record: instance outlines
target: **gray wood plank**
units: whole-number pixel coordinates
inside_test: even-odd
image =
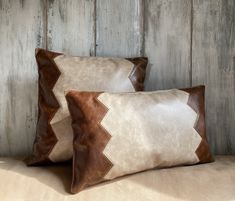
[[[145,0],[145,47],[144,51],[146,56],[149,57],[149,73],[146,80],[146,89],[149,90],[163,89],[185,87],[190,86],[191,82],[190,48],[191,44],[191,1],[185,0]]]
[[[204,83],[206,87],[207,125],[207,133],[213,151],[218,154],[235,154],[235,58],[235,0],[194,0],[193,4],[194,11],[193,22],[192,72],[193,85]]]
[[[29,0],[14,1],[6,0],[1,0],[0,9],[0,71],[1,69],[0,78],[0,131],[0,156],[11,155],[16,155],[30,153],[35,134],[35,129],[37,118],[37,69],[34,54],[35,47],[41,47],[45,46],[43,38],[45,25],[43,20],[45,5],[45,1]]]
[[[85,0],[81,1],[67,0],[58,0],[56,1],[52,0],[48,0],[48,30],[47,35],[48,45],[48,49],[74,55],[86,56],[95,54],[95,23],[94,19],[95,11],[95,0]]]
[[[143,40],[143,11],[142,0],[97,0],[96,15],[97,13],[96,20],[96,43],[97,45],[96,50],[96,54],[100,56],[113,56],[126,57],[137,56],[141,55],[141,52]]]
[[[149,68],[146,80],[147,90],[164,89],[177,87],[186,87],[191,85],[206,84],[207,128],[210,143],[213,151],[220,154],[235,154],[235,135],[234,130],[235,124],[235,0],[192,0],[193,4],[187,0],[86,0],[82,1],[64,0],[44,0],[40,1],[34,0],[0,0],[0,86],[0,156],[30,153],[35,134],[35,127],[37,119],[37,70],[34,57],[34,47],[42,47],[75,55],[121,56],[125,57],[145,55],[149,57]]]

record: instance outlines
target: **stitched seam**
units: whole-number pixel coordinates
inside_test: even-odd
[[[100,119],[99,123],[98,121],[98,126],[110,137],[107,143],[102,149],[102,154],[109,163],[110,165],[104,173],[102,177],[104,180],[105,175],[106,176],[113,166],[113,163],[111,161],[103,152],[105,148],[109,142],[111,137],[112,137],[110,133],[105,129],[101,123],[104,118],[108,112],[109,110],[109,108],[101,102],[98,98],[100,95],[99,93],[95,98],[96,101],[101,104],[104,109],[105,107],[105,113],[102,119]]]
[[[131,83],[134,90],[135,91],[137,91],[136,86],[133,82],[132,79],[132,75],[135,74],[137,67],[134,63],[133,65],[134,65],[128,76],[129,79]]]

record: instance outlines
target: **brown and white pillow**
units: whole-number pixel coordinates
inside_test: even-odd
[[[113,179],[125,175],[157,167],[167,167],[181,165],[188,165],[213,161],[206,138],[205,127],[204,86],[197,87],[179,90],[177,89],[149,92],[123,93],[91,92],[81,92],[71,91],[66,96],[70,113],[72,118],[72,125],[74,133],[73,178],[71,189],[72,193],[77,193],[86,187],[103,181]]]
[[[36,137],[34,144],[32,157],[28,161],[28,165],[44,164],[48,162],[59,162],[68,160],[72,158],[72,141],[73,137],[71,125],[71,121],[64,93],[71,89],[82,91],[100,91],[131,92],[143,90],[144,86],[145,71],[147,64],[147,58],[143,57],[133,58],[116,58],[94,57],[88,57],[68,56],[63,54],[40,49],[36,49],[36,58],[38,66],[39,78],[39,97],[38,101],[39,109]]]

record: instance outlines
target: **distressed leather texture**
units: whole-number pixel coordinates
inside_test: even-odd
[[[144,84],[145,72],[148,60],[144,57],[132,58],[127,59],[123,58],[89,57],[70,56],[41,49],[36,49],[36,58],[38,66],[39,78],[39,101],[38,99],[39,111],[36,136],[33,148],[33,153],[28,161],[28,165],[33,165],[46,164],[52,162],[61,162],[69,160],[72,158],[73,151],[72,146],[73,135],[71,125],[71,119],[68,111],[66,99],[64,94],[69,90],[88,91],[100,91],[131,92],[144,89]]]
[[[154,168],[169,167],[181,165],[189,165],[214,161],[206,139],[205,128],[204,85],[192,88],[179,90],[177,89],[149,92],[123,93],[93,92],[84,92],[70,91],[66,96],[72,119],[72,125],[74,133],[73,178],[71,192],[76,193],[87,187],[101,182],[106,180],[110,180],[118,177]]]

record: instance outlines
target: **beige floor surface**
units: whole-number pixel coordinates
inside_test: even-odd
[[[20,159],[6,158],[0,158],[0,201],[88,201],[174,201],[235,201],[235,156],[217,156],[214,163],[192,166],[178,167],[166,169],[148,171],[133,175],[124,177],[111,182],[104,183],[87,189],[78,194],[74,195],[69,194],[69,190],[71,177],[71,169],[69,165],[61,165],[46,167],[27,167]]]

